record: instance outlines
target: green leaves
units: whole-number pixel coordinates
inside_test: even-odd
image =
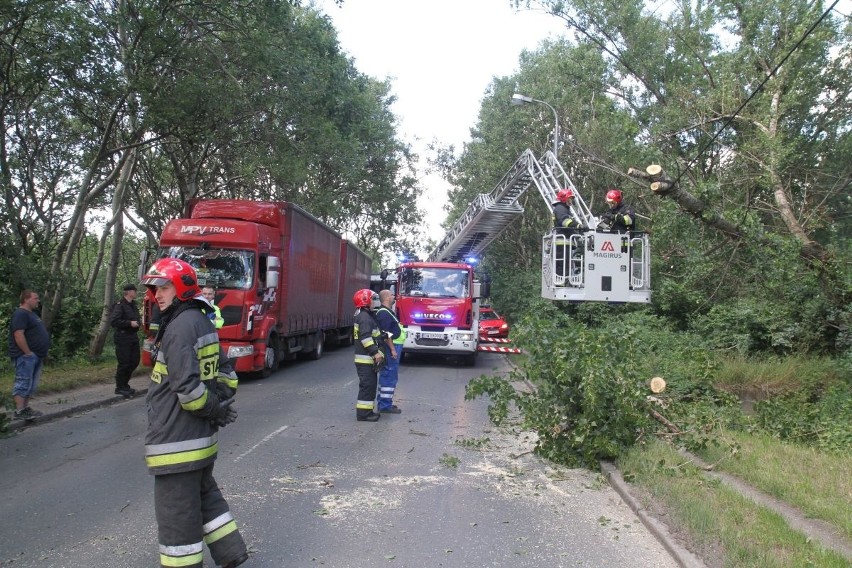
[[[613,458],[632,444],[640,433],[650,425],[644,409],[644,395],[641,387],[643,367],[635,364],[638,356],[636,337],[630,328],[611,326],[601,329],[592,329],[562,317],[551,318],[527,317],[515,327],[515,339],[529,355],[522,370],[512,372],[509,378],[481,377],[472,381],[468,387],[468,398],[487,392],[491,397],[490,415],[501,420],[506,418],[510,402],[515,402],[523,417],[524,426],[535,430],[539,436],[538,451],[552,460],[571,465],[579,464],[595,468],[599,460]],[[535,393],[527,394],[514,392],[510,382],[522,379],[527,380],[536,386]]]

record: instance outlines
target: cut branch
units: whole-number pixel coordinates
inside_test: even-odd
[[[712,211],[703,201],[681,188],[679,184],[669,176],[660,165],[651,164],[644,171],[633,168],[628,169],[627,175],[650,183],[650,187],[653,193],[661,197],[666,197],[674,201],[685,211],[703,223],[719,231],[732,240],[740,240],[745,236],[738,226],[725,219],[720,215]]]

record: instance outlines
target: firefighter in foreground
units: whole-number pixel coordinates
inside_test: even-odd
[[[355,351],[354,360],[359,382],[358,398],[356,404],[356,419],[360,421],[377,422],[381,416],[374,411],[378,378],[376,370],[384,364],[384,355],[380,347],[381,331],[374,312],[380,305],[378,295],[370,289],[361,289],[356,292],[353,298],[353,302],[356,309],[354,321],[354,329]]]
[[[145,445],[147,467],[155,479],[155,511],[158,527],[160,566],[165,567],[202,567],[204,542],[216,564],[228,568],[236,567],[248,560],[248,552],[227,504],[213,476],[214,462],[217,456],[217,430],[236,420],[236,411],[230,406],[237,387],[236,374],[219,346],[218,335],[207,314],[212,309],[201,295],[195,271],[188,263],[177,259],[165,258],[154,262],[142,282],[154,294],[162,317],[152,353],[154,365],[146,401],[148,422]]]

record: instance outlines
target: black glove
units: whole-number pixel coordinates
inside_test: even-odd
[[[225,383],[217,381],[216,386],[216,392],[217,396],[220,401],[235,397],[236,392],[235,390],[226,385]]]
[[[236,409],[229,405],[225,409],[225,415],[217,419],[217,421],[213,424],[218,427],[223,427],[236,421],[238,414]]]
[[[237,417],[237,411],[231,406],[234,401],[233,397],[220,401],[218,399],[213,412],[209,417],[210,423],[215,426],[222,427],[234,422]]]
[[[383,352],[380,350],[377,354],[382,356],[377,358],[373,355],[374,361],[374,371],[378,373],[384,367],[386,360]]]

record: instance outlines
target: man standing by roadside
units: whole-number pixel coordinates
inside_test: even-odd
[[[398,372],[403,350],[403,346],[406,338],[406,333],[393,311],[394,295],[390,290],[380,290],[379,297],[381,306],[375,314],[384,338],[385,364],[381,369],[379,377],[378,411],[382,413],[401,414],[401,409],[393,403],[393,398],[398,380]]]
[[[140,363],[140,349],[138,336],[140,316],[138,308],[135,303],[137,295],[137,287],[133,284],[128,282],[123,288],[123,298],[114,305],[111,312],[111,325],[115,329],[114,334],[115,352],[118,363],[115,375],[115,394],[130,398],[137,392],[129,386],[129,381],[133,373]]]
[[[29,407],[29,400],[35,392],[51,342],[49,335],[41,319],[33,312],[40,304],[39,294],[26,288],[20,294],[20,306],[16,309],[11,318],[9,341],[9,352],[15,372],[13,395],[15,406],[14,418],[31,421],[42,414]]]

